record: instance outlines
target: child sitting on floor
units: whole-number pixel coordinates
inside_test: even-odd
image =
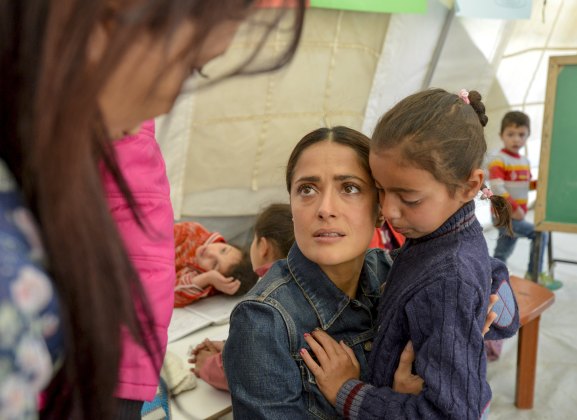
[[[250,251],[250,257],[254,271],[261,277],[265,275],[269,268],[278,260],[286,257],[294,241],[294,231],[291,212],[289,204],[271,204],[261,212],[256,221],[254,229],[254,236]],[[222,364],[222,350],[224,342],[206,339],[193,350],[189,362],[195,364],[191,371],[206,382],[221,390],[229,390]]]
[[[181,222],[174,224],[176,278],[174,307],[180,307],[185,306],[202,298],[213,295],[218,292],[230,295],[240,295],[245,293],[256,283],[258,276],[253,272],[249,254],[239,248],[227,243],[223,237],[217,232],[212,233],[197,222]]]

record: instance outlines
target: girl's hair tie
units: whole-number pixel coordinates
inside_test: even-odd
[[[486,187],[481,190],[482,193],[481,198],[481,199],[485,199],[483,200],[490,199],[493,195],[493,193],[490,188]]]
[[[469,96],[469,92],[465,89],[461,89],[458,94],[458,97],[462,100],[467,104],[470,104],[470,101],[468,97]]]

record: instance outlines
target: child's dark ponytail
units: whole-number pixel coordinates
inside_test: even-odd
[[[497,227],[505,227],[509,236],[513,236],[512,223],[512,209],[511,205],[508,200],[503,197],[498,195],[494,195],[488,187],[484,183],[481,189],[482,197],[490,200],[492,207],[494,219],[494,225]]]
[[[481,100],[482,98],[481,94],[477,91],[474,90],[469,92],[468,97],[471,106],[475,111],[477,115],[482,126],[485,127],[488,121],[488,118],[485,112],[485,107]]]

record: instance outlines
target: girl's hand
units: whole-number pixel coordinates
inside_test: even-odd
[[[240,281],[232,277],[227,277],[215,270],[211,270],[204,273],[207,277],[208,282],[216,289],[221,292],[229,295],[233,295],[237,292],[240,287],[241,283]]]
[[[493,307],[499,299],[498,295],[496,294],[491,294],[490,297],[490,301],[488,306],[487,315],[484,326],[483,331],[483,337],[489,331],[491,324],[495,321],[497,317],[496,313],[492,311]]]
[[[400,393],[418,395],[422,390],[425,381],[420,377],[412,373],[412,366],[415,359],[415,355],[411,340],[409,341],[401,354],[398,367],[394,374],[393,391]]]
[[[192,350],[191,355],[188,361],[191,364],[195,364],[195,366],[189,370],[199,377],[200,371],[205,363],[207,358],[213,355],[221,353],[224,345],[224,341],[212,341],[207,338],[203,342],[199,344]]]
[[[189,363],[196,365],[189,370],[194,373],[196,377],[200,377],[200,372],[206,361],[208,357],[211,357],[214,353],[209,350],[205,348],[201,350],[194,355],[189,359]]]
[[[305,334],[305,340],[310,347],[319,362],[315,361],[306,349],[301,349],[301,355],[305,363],[315,377],[318,386],[325,397],[333,406],[336,404],[336,397],[339,390],[344,383],[350,379],[358,379],[360,375],[360,366],[354,354],[353,350],[346,345],[343,341],[338,342],[323,331],[318,329],[309,334]]]
[[[205,338],[202,342],[198,344],[195,348],[190,351],[190,355],[193,356],[197,354],[202,350],[208,349],[214,353],[215,352],[222,352],[222,350],[224,346],[224,341],[220,340],[218,341],[214,341],[207,338]]]
[[[525,213],[524,211],[521,207],[518,207],[512,212],[511,217],[514,220],[522,221],[525,217]]]

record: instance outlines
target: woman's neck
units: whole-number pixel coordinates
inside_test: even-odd
[[[349,262],[338,265],[325,266],[321,266],[321,269],[340,290],[352,299],[356,297],[360,276],[364,261],[364,254],[363,257],[360,261]]]

